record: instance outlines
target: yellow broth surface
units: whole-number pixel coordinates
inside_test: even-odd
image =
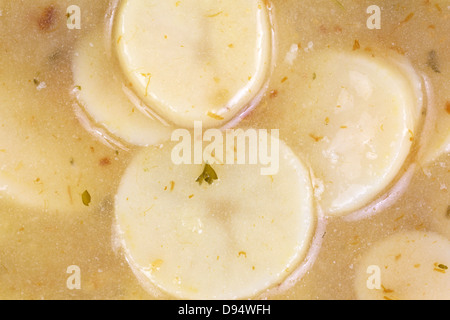
[[[166,294],[147,291],[131,269],[117,242],[114,230],[114,198],[122,176],[133,157],[141,149],[119,140],[104,140],[106,129],[92,125],[92,119],[80,120],[78,102],[74,91],[78,90],[72,74],[72,60],[77,51],[77,43],[96,30],[104,30],[95,45],[111,39],[111,26],[118,3],[114,1],[76,1],[81,13],[81,29],[69,29],[66,9],[74,3],[68,0],[11,1],[0,0],[0,80],[2,117],[0,121],[0,132],[6,138],[0,138],[0,169],[15,178],[28,180],[36,189],[34,198],[20,199],[5,192],[8,182],[0,181],[0,299],[143,299],[176,298]],[[301,116],[285,114],[294,103],[292,92],[297,86],[292,80],[304,77],[298,68],[312,55],[323,50],[337,50],[383,57],[390,53],[405,57],[423,81],[424,111],[420,118],[420,129],[414,137],[413,148],[396,181],[373,201],[378,204],[383,200],[388,204],[370,207],[370,212],[356,212],[340,217],[325,217],[314,241],[315,253],[305,271],[293,282],[276,290],[265,291],[252,298],[287,299],[357,299],[354,283],[359,259],[378,241],[405,230],[437,233],[448,239],[450,235],[449,199],[450,177],[450,153],[444,151],[437,157],[433,157],[443,138],[450,134],[450,2],[442,0],[379,1],[325,0],[273,0],[267,3],[271,9],[274,37],[274,62],[267,89],[260,102],[236,127],[280,129],[280,139],[286,142],[299,157],[306,152],[295,127],[303,127]],[[375,4],[381,9],[381,29],[369,29],[367,8]],[[81,289],[69,290],[70,266],[77,266],[81,272]],[[289,54],[295,48],[295,64],[286,63]],[[118,64],[112,64],[111,69],[118,74],[122,71]],[[305,83],[315,77],[312,73],[304,76]],[[49,185],[52,177],[57,177],[57,186]],[[53,207],[54,201],[63,204]]]

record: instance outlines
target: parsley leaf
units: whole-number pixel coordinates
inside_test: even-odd
[[[206,164],[204,170],[201,175],[197,178],[196,182],[198,182],[201,186],[204,180],[206,182],[210,185],[216,180],[218,180],[218,178],[217,174],[212,167],[208,164]]]

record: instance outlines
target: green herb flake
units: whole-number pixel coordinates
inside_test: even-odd
[[[450,219],[450,204],[447,208],[446,214],[446,218],[449,219]]]
[[[427,63],[428,65],[433,71],[437,73],[441,73],[437,54],[435,50],[431,50],[428,55],[428,59]]]
[[[333,2],[335,2],[340,8],[345,10],[345,8],[343,4],[339,1],[337,0],[333,0]]]
[[[33,81],[33,82],[37,87],[40,83],[40,81],[38,79],[34,78]]]
[[[61,52],[58,50],[56,51],[48,57],[48,59],[50,62],[54,62],[56,60],[61,56]]]
[[[86,190],[85,190],[82,195],[82,201],[85,206],[89,206],[91,202],[91,197],[90,193]]]
[[[448,270],[448,266],[447,266],[443,264],[439,264],[438,267],[439,268],[443,270]]]
[[[197,178],[196,182],[198,182],[201,186],[204,180],[206,182],[210,185],[216,180],[218,180],[218,178],[217,174],[212,167],[208,164],[206,164],[204,169],[201,175]]]

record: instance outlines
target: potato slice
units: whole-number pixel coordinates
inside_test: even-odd
[[[421,82],[407,62],[400,60],[392,61],[362,54],[327,51],[312,53],[305,58],[297,75],[290,77],[284,86],[287,107],[280,118],[287,128],[297,139],[288,140],[291,146],[306,156],[313,169],[322,193],[318,193],[321,204],[327,215],[343,215],[359,209],[370,202],[393,182],[404,165],[415,139],[417,124],[421,114],[422,102]]]
[[[115,61],[107,52],[103,38],[103,29],[99,28],[81,39],[77,47],[72,66],[74,82],[78,98],[85,110],[97,125],[102,126],[115,136],[133,145],[144,146],[155,145],[169,139],[172,128],[150,114],[145,114],[141,109],[142,102],[131,94],[131,90],[125,85],[125,81],[121,76],[120,69],[115,68]]]
[[[358,265],[357,274],[355,281],[355,289],[359,299],[396,300],[448,300],[450,296],[450,254],[450,241],[438,234],[430,232],[409,231],[399,233],[377,243],[365,253]]]
[[[219,179],[210,184],[205,181],[201,184],[195,181],[204,170],[204,165],[174,165],[170,155],[175,144],[167,144],[162,148],[146,148],[134,159],[124,175],[116,197],[115,208],[119,238],[131,266],[149,290],[156,287],[174,297],[192,299],[229,299],[250,297],[271,286],[279,283],[303,261],[309,248],[316,220],[309,171],[301,164],[288,147],[281,143],[280,150],[280,168],[277,175],[270,176],[260,175],[261,165],[223,165],[217,164],[212,166]]]
[[[240,1],[236,0],[217,1],[199,0],[167,1],[135,1],[122,1],[115,27],[115,36],[116,50],[124,72],[138,94],[147,104],[168,121],[184,127],[193,127],[194,120],[203,121],[205,127],[218,127],[231,119],[242,109],[249,106],[264,86],[271,64],[271,28],[268,10],[263,0]]]

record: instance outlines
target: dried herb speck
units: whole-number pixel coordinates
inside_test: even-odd
[[[201,175],[197,178],[196,182],[198,182],[201,186],[204,180],[205,181],[210,185],[215,181],[213,180],[218,180],[218,177],[216,173],[212,167],[208,164],[206,164],[204,170]]]
[[[85,206],[89,206],[91,202],[91,196],[87,190],[85,190],[82,195],[82,201]]]
[[[435,50],[431,50],[428,55],[428,59],[427,63],[430,68],[435,72],[437,73],[441,73],[439,63],[437,54]]]

